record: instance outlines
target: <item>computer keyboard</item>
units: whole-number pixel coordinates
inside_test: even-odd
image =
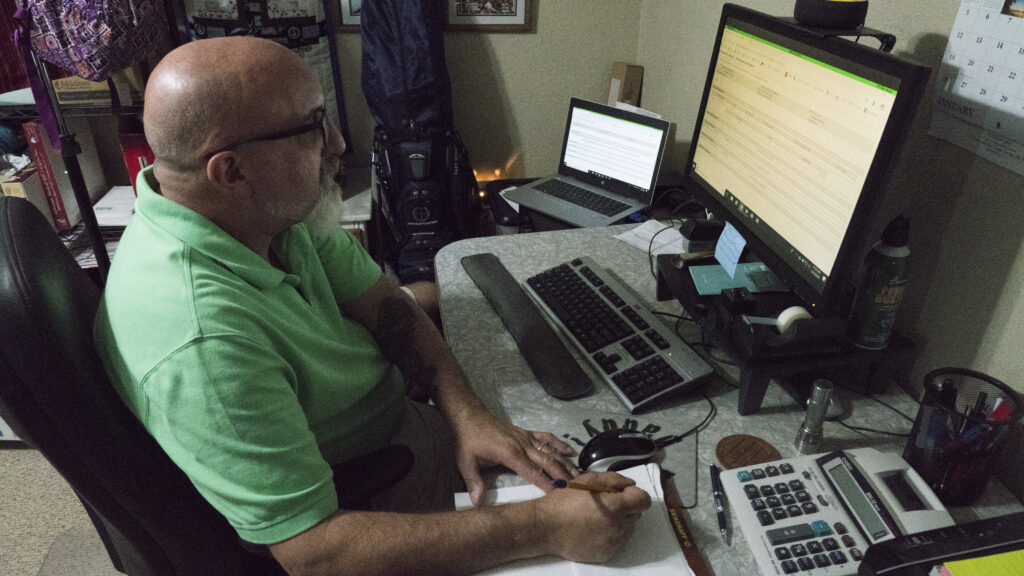
[[[539,184],[535,188],[556,197],[597,212],[606,216],[610,216],[628,208],[628,204],[609,198],[556,178]]]
[[[691,388],[713,373],[711,366],[645,307],[635,295],[589,257],[580,257],[529,278],[523,283],[523,287],[552,324],[557,327],[588,361],[620,400],[633,412],[674,392]]]

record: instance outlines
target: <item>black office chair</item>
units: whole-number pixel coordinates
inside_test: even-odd
[[[36,208],[22,198],[0,197],[0,415],[27,443],[38,449],[70,484],[85,506],[117,570],[133,576],[254,576],[286,574],[270,554],[255,554],[244,550],[235,530],[211,507],[121,401],[106,376],[93,344],[92,327],[101,291],[79,267]],[[389,447],[383,453],[345,464],[356,478],[371,478],[372,482],[339,488],[344,507],[357,507],[361,499],[403,477],[411,464],[411,454],[402,447]]]

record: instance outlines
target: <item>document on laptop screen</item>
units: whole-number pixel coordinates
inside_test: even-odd
[[[618,180],[646,191],[651,185],[658,161],[663,130],[589,110],[574,107],[572,111],[564,158],[567,167],[584,172]]]

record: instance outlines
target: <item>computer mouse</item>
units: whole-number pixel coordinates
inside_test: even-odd
[[[615,471],[650,462],[658,452],[658,448],[655,442],[643,433],[622,429],[612,429],[600,433],[592,438],[582,449],[578,459],[580,468],[586,471]]]

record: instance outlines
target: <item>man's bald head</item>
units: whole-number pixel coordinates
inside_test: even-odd
[[[269,40],[242,36],[200,40],[182,45],[165,56],[154,70],[148,83],[145,96],[144,121],[146,136],[155,155],[157,166],[177,170],[201,169],[205,154],[244,138],[255,136],[287,118],[298,98],[319,86],[316,76],[303,60],[287,48]]]

